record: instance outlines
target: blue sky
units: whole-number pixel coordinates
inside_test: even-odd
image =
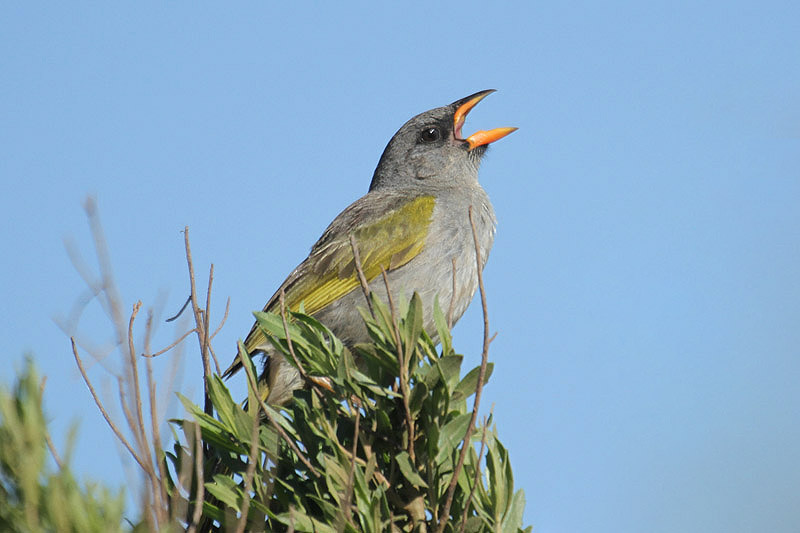
[[[385,143],[409,117],[485,88],[499,88],[471,113],[464,132],[513,125],[521,130],[493,145],[480,174],[499,218],[498,234],[485,274],[492,329],[499,332],[489,355],[496,365],[483,402],[493,408],[500,437],[509,447],[517,485],[527,493],[526,519],[538,532],[795,531],[800,530],[800,66],[800,7],[794,2],[733,3],[430,3],[387,7],[371,3],[309,7],[187,4],[4,4],[0,9],[0,162],[2,235],[0,337],[5,362],[0,378],[8,383],[29,352],[48,377],[46,404],[57,443],[63,443],[70,422],[81,422],[73,457],[78,472],[119,485],[136,480],[80,381],[65,337],[52,318],[67,315],[84,288],[63,250],[66,236],[91,260],[91,243],[81,205],[87,194],[96,196],[126,308],[138,299],[173,312],[188,292],[181,229],[189,225],[198,272],[215,263],[214,317],[221,317],[226,297],[231,297],[231,316],[214,344],[225,361],[251,325],[252,317],[340,210],[365,192]],[[481,315],[474,303],[455,330],[455,346],[477,365],[481,343]],[[90,306],[79,325],[82,337],[106,343],[111,337],[98,309]],[[199,397],[199,362],[186,360],[173,387]],[[157,339],[166,344],[177,330],[162,324]],[[157,363],[164,377],[173,362]]]

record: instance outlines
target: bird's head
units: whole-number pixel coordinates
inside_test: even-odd
[[[429,110],[414,117],[401,127],[392,138],[385,149],[374,174],[370,189],[407,189],[428,192],[471,184],[477,181],[477,172],[480,161],[489,144],[513,132],[518,128],[497,128],[486,131],[479,131],[465,138],[461,134],[467,114],[474,106],[494,90],[484,90],[445,106]]]

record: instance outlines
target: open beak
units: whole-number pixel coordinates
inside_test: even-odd
[[[469,144],[469,149],[471,150],[479,146],[486,145],[500,139],[517,130],[517,128],[510,127],[496,128],[488,131],[484,130],[478,131],[471,135],[465,139],[461,139],[461,130],[466,119],[467,114],[484,98],[496,90],[491,89],[478,92],[457,102],[458,106],[454,114],[454,134],[456,139],[463,140]]]

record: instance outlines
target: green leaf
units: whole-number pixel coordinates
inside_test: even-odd
[[[394,325],[390,310],[384,302],[380,300],[380,299],[374,290],[370,295],[370,299],[372,304],[372,308],[375,315],[374,321],[379,328],[382,334],[392,346],[395,350],[394,341]]]
[[[509,495],[513,490],[513,480],[507,480],[505,465],[507,461],[507,453],[500,443],[493,436],[488,439],[487,448],[486,465],[489,476],[490,484],[490,489],[489,496],[497,518],[499,519],[504,514],[509,503]]]
[[[180,393],[176,393],[179,399],[188,413],[192,415],[196,422],[200,424],[201,428],[208,427],[219,430],[227,431],[226,426],[222,424],[219,420],[206,414],[203,409],[197,406],[189,399]],[[177,423],[182,421],[178,419],[173,419],[172,421]]]
[[[442,356],[452,355],[452,337],[449,329],[447,325],[447,319],[441,308],[440,309],[438,294],[434,300],[434,321],[438,335],[438,339],[442,346]]]
[[[462,355],[451,355],[440,358],[436,365],[437,369],[439,370],[441,379],[447,384],[447,390],[451,391],[458,381],[463,357]]]
[[[467,398],[476,392],[476,390],[480,373],[480,365],[471,370],[461,381],[456,387],[451,397],[451,402],[456,402]],[[493,370],[494,364],[488,361],[483,383],[484,385],[488,382]]]
[[[240,511],[239,502],[242,497],[238,486],[234,480],[226,475],[218,474],[213,477],[214,481],[205,483],[205,487],[208,492],[231,508]]]
[[[465,526],[464,533],[479,533],[484,531],[484,522],[480,517],[476,516],[472,516],[467,519]]]
[[[471,413],[465,413],[458,416],[446,423],[439,434],[438,443],[438,452],[435,460],[437,464],[441,464],[449,457],[462,441],[464,437],[472,415]]]
[[[522,526],[523,515],[525,504],[525,498],[523,490],[521,489],[515,493],[508,510],[504,516],[501,526],[501,531],[504,533],[516,533]]]
[[[259,311],[253,313],[257,323],[267,336],[272,336],[280,338],[285,338],[285,335],[282,317],[279,314]]]
[[[414,369],[412,376],[418,383],[424,383],[429,390],[434,388],[441,378],[440,371],[436,366],[425,364]]]
[[[208,392],[209,396],[214,407],[217,412],[220,419],[230,431],[236,428],[234,413],[236,405],[227,389],[219,376],[212,375],[207,378]]]
[[[428,388],[424,382],[420,381],[415,384],[411,391],[409,402],[409,407],[413,415],[417,415],[424,406],[424,402],[428,397]]]
[[[423,308],[421,298],[416,291],[411,299],[407,313],[403,322],[403,329],[402,331],[404,338],[403,344],[406,363],[409,367],[423,327]]]
[[[427,488],[428,486],[419,474],[415,467],[411,462],[409,454],[405,451],[399,453],[394,457],[403,475],[414,487],[421,488]]]
[[[374,291],[371,297],[375,316],[362,312],[371,343],[344,348],[316,318],[289,312],[288,330],[299,362],[310,375],[329,377],[336,393],[332,394],[312,388],[297,390],[291,403],[266,408],[274,420],[284,429],[296,448],[292,448],[265,421],[260,428],[260,446],[250,519],[265,520],[264,529],[356,533],[360,531],[412,530],[418,522],[428,520],[425,509],[435,511],[448,486],[471,416],[466,401],[478,384],[479,368],[460,374],[464,357],[453,352],[444,312],[434,303],[435,332],[423,329],[429,322],[420,295],[397,299],[396,318]],[[493,432],[489,434],[487,454],[479,459],[475,445],[482,433],[476,429],[467,445],[465,465],[458,478],[452,510],[456,525],[445,528],[456,532],[465,505],[470,505],[465,531],[519,532],[524,506],[522,491],[515,493],[508,454]],[[232,400],[220,381],[213,381],[214,400],[221,403],[214,419],[182,398],[206,440],[208,496],[213,505],[204,506],[204,519],[218,516],[229,521],[243,502],[242,476],[247,466],[252,417]],[[397,333],[402,353],[407,356],[410,391],[409,405],[415,424],[416,461],[412,461],[406,449],[409,428],[403,423],[404,410],[395,387],[399,373]],[[262,329],[276,349],[287,354],[287,337],[281,317],[268,313],[257,316]],[[180,448],[164,457],[177,473],[180,461],[191,461]],[[356,437],[358,461],[354,465],[349,455]],[[473,488],[476,471],[484,464],[486,473]],[[360,413],[359,432],[355,437],[354,405]],[[299,460],[298,453],[305,455],[319,476]],[[484,376],[487,381],[494,368],[490,363]],[[212,474],[229,478],[226,482],[212,478]],[[409,500],[417,503],[413,513],[408,507]],[[170,484],[170,494],[177,494],[175,484]],[[428,335],[433,333],[441,348]]]
[[[277,520],[284,524],[293,528],[297,532],[320,533],[336,533],[336,531],[332,526],[314,519],[310,517],[305,513],[300,510],[296,509],[294,511],[283,513],[277,516]]]

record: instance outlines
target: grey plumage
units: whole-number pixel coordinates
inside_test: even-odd
[[[448,105],[417,115],[402,126],[389,142],[374,173],[369,192],[349,206],[332,221],[306,258],[288,277],[263,309],[276,310],[281,289],[288,294],[292,288],[330,273],[333,268],[340,277],[355,275],[350,264],[349,270],[341,266],[353,259],[348,235],[378,222],[387,214],[419,198],[432,197],[434,202],[429,221],[409,221],[410,226],[425,224],[428,231],[421,236],[425,243],[414,257],[395,268],[391,261],[386,271],[394,299],[408,298],[415,292],[419,293],[424,306],[425,328],[430,334],[435,332],[432,309],[437,294],[442,308],[447,309],[453,300],[453,323],[462,316],[477,290],[477,275],[474,244],[468,213],[471,206],[484,267],[495,236],[496,218],[487,194],[478,182],[478,166],[489,143],[511,132],[511,128],[492,130],[487,140],[461,139],[461,130],[464,116],[476,103],[492,91],[483,91]],[[361,289],[355,288],[312,314],[329,328],[348,346],[369,341],[366,329],[356,307],[366,306]],[[252,350],[264,352],[269,359],[262,376],[269,388],[268,403],[281,404],[291,399],[292,391],[303,385],[297,370],[272,348],[268,341],[260,340],[255,326],[248,336]],[[393,220],[393,227],[384,232],[387,240],[408,234],[402,226],[406,222]],[[368,284],[385,301],[386,293],[383,277],[376,276]],[[391,246],[385,242],[358,243],[363,257],[370,246]],[[224,375],[229,377],[240,365],[236,359]],[[453,259],[455,263],[456,291],[453,295]]]

